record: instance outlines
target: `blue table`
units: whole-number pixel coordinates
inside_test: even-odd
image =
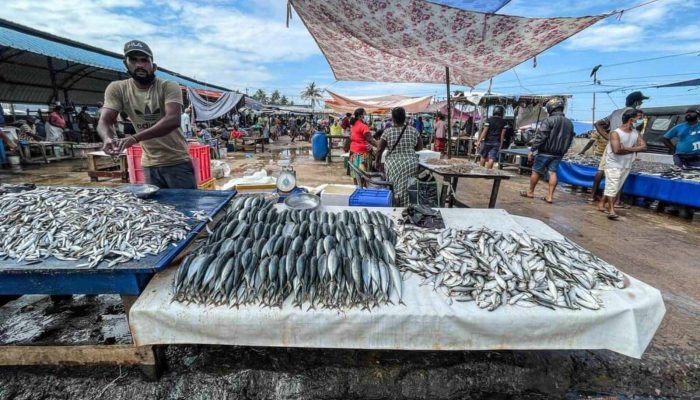
[[[207,223],[191,220],[192,228],[186,238],[157,255],[144,257],[140,260],[134,260],[108,268],[105,261],[93,269],[79,268],[75,266],[85,262],[85,260],[71,261],[61,261],[52,257],[39,264],[24,265],[11,259],[0,261],[0,295],[48,294],[55,295],[82,294],[102,294],[139,295],[155,273],[165,268],[191,242]],[[179,211],[190,217],[193,211],[204,210],[212,218],[229,203],[236,193],[232,191],[217,191],[170,189],[162,189],[150,199],[166,204],[173,205]]]
[[[674,180],[656,176],[634,173],[630,173],[623,187],[623,193],[630,195],[681,205],[700,208],[700,183],[680,179]],[[559,165],[557,172],[559,182],[587,188],[592,187],[594,177],[597,171],[597,167],[581,165],[563,161]],[[604,179],[601,184],[604,185]]]

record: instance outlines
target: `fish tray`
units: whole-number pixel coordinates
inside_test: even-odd
[[[205,227],[206,222],[198,222],[192,219],[191,224],[192,228],[184,239],[176,243],[157,255],[149,255],[139,260],[133,260],[108,268],[105,262],[92,269],[76,267],[87,260],[63,261],[51,257],[38,264],[28,265],[9,259],[0,262],[0,295],[49,294],[53,295],[66,294],[106,294],[139,295],[155,273],[162,270],[170,264]],[[214,191],[171,189],[162,189],[149,199],[173,206],[179,211],[190,217],[194,211],[204,211],[212,218],[227,205],[235,195],[236,191]]]

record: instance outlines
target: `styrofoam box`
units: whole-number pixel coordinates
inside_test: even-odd
[[[440,159],[441,152],[438,152],[425,149],[423,150],[417,151],[416,154],[418,154],[420,162],[424,162],[428,160],[435,159]]]
[[[322,191],[321,196],[321,204],[324,206],[348,206],[350,196],[354,193],[356,186],[352,185],[330,184]]]

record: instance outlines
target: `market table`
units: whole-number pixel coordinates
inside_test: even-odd
[[[628,177],[623,187],[624,194],[655,200],[692,207],[700,208],[700,183],[681,179],[670,179],[662,177],[632,172]],[[581,187],[592,188],[594,178],[598,167],[582,165],[565,161],[561,161],[557,170],[557,174],[559,182]],[[601,184],[604,188],[604,178]]]
[[[443,177],[443,180],[449,184],[453,191],[449,196],[448,207],[453,208],[456,200],[455,195],[459,178],[472,179],[480,179],[493,180],[492,188],[489,201],[488,208],[493,208],[495,207],[499,191],[501,180],[506,180],[510,179],[510,175],[497,170],[490,169],[488,173],[476,172],[465,173],[446,170],[450,166],[446,165],[432,165],[425,162],[419,162],[419,166]],[[468,207],[467,205],[462,204],[463,206]]]
[[[75,266],[85,261],[61,261],[51,257],[39,264],[25,265],[9,259],[0,262],[0,295],[49,294],[120,294],[127,316],[136,298],[144,289],[155,273],[169,265],[203,229],[206,223],[192,220],[192,228],[186,238],[157,255],[149,255],[140,260],[134,260],[109,268],[102,264],[93,269],[79,268]],[[120,345],[28,346],[0,345],[0,365],[69,365],[102,364],[134,365],[139,366],[147,377],[153,379],[159,375],[160,354],[154,346]],[[212,218],[233,198],[235,192],[170,189],[162,189],[150,199],[175,206],[177,210],[191,216],[193,211],[204,211]]]
[[[403,285],[403,305],[391,305],[374,308],[370,311],[355,308],[342,311],[323,309],[309,311],[286,304],[281,308],[264,308],[257,305],[242,306],[236,309],[225,306],[206,306],[172,302],[172,282],[176,269],[170,268],[157,274],[131,309],[129,320],[136,345],[192,344],[364,349],[426,350],[538,350],[607,349],[635,358],[640,358],[663,318],[665,308],[659,291],[631,277],[627,289],[600,291],[604,307],[598,311],[560,309],[552,310],[541,307],[502,306],[491,312],[478,308],[474,302],[454,303],[432,289],[431,285],[422,285],[418,275],[408,274]],[[512,230],[547,239],[562,240],[562,236],[541,221],[509,215],[506,211],[494,209],[441,209],[446,226],[456,228],[484,226],[504,232]],[[402,209],[382,208],[383,212],[398,215]],[[336,212],[349,207],[327,207]]]
[[[53,161],[58,161],[66,159],[74,158],[73,147],[75,143],[71,142],[48,142],[50,141],[34,142],[20,141],[19,149],[22,156],[23,161],[27,163],[42,163],[47,164]],[[33,157],[31,154],[31,148],[37,149],[42,154],[38,157]],[[63,155],[59,155],[59,150],[65,153],[70,153]]]
[[[206,224],[193,220],[191,229],[186,238],[157,255],[149,255],[139,260],[133,260],[108,268],[105,261],[91,269],[75,266],[85,262],[85,260],[71,261],[62,261],[51,257],[38,264],[27,265],[10,259],[0,261],[0,295],[50,294],[55,295],[86,294],[106,294],[139,295],[154,273],[163,269],[193,240]],[[150,199],[175,206],[177,210],[189,216],[195,211],[204,211],[213,218],[234,196],[236,192],[174,189],[161,189]]]
[[[335,139],[342,139],[344,145],[345,142],[350,140],[350,135],[325,135],[327,136],[328,146],[328,151],[326,159],[327,163],[331,163],[332,161],[332,155],[331,153],[333,148],[332,144],[332,140]]]
[[[532,168],[526,164],[525,159],[526,161],[529,151],[530,150],[527,147],[523,148],[519,148],[503,149],[499,151],[498,156],[498,168],[502,169],[505,167],[518,167],[518,173],[521,174],[525,171],[531,172]],[[505,162],[503,156],[520,156],[520,163],[515,163]]]

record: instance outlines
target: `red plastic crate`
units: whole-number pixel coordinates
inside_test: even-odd
[[[145,178],[143,169],[141,163],[142,149],[140,145],[135,145],[127,149],[127,159],[129,175],[129,179],[130,183],[135,184],[141,184],[145,183]]]
[[[190,156],[193,162],[197,184],[200,185],[201,183],[209,181],[212,177],[211,172],[210,149],[208,145],[196,144],[191,143],[188,147]]]
[[[189,144],[189,153],[193,163],[197,186],[212,179],[209,146],[198,144]],[[140,145],[134,145],[127,150],[127,159],[129,171],[129,175],[130,183],[141,184],[145,183],[145,178],[143,169],[141,163],[142,149]]]

